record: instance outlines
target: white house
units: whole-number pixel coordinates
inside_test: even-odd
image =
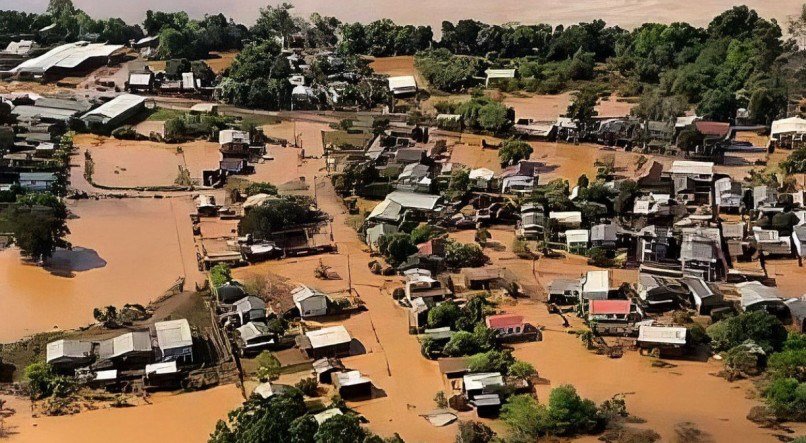
[[[294,303],[298,309],[302,318],[321,316],[327,314],[328,300],[326,295],[319,291],[304,285],[301,285],[291,291],[291,293]]]

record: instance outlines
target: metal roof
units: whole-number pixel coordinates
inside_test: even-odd
[[[707,175],[713,175],[714,162],[687,161],[683,160],[678,160],[673,162],[670,172],[673,174],[684,174]]]
[[[394,92],[398,90],[416,89],[417,85],[414,76],[396,76],[394,77],[389,77],[388,79],[389,89]]]
[[[146,101],[144,97],[131,94],[122,94],[95,109],[88,112],[82,116],[82,120],[90,118],[98,118],[105,124],[109,121],[142,104]]]
[[[192,336],[189,323],[186,319],[179,319],[168,321],[158,322],[154,324],[157,336],[159,346],[161,350],[189,347],[192,346]]]
[[[660,343],[680,345],[685,345],[686,341],[687,329],[684,327],[665,327],[657,326],[641,325],[639,328],[638,342]]]
[[[317,297],[326,297],[326,294],[320,291],[311,288],[305,285],[300,285],[291,291],[292,298],[295,303],[298,303],[310,298]]]
[[[589,231],[584,229],[580,229],[576,230],[569,230],[565,231],[566,240],[567,244],[576,243],[587,243],[589,240]]]
[[[26,61],[9,71],[15,73],[28,71],[35,72],[45,72],[55,67],[62,68],[74,68],[78,66],[88,59],[98,57],[109,57],[112,53],[124,47],[120,45],[93,44],[85,41],[70,43],[58,46],[45,53],[38,57]]]
[[[350,343],[352,339],[349,333],[344,326],[340,325],[307,332],[305,335],[310,340],[312,349],[315,349],[342,344]]]
[[[464,388],[466,390],[470,390],[483,389],[487,387],[500,386],[504,386],[503,376],[497,372],[491,373],[478,373],[465,375],[463,378]]]
[[[352,386],[364,384],[371,383],[371,380],[360,373],[360,371],[354,370],[352,371],[335,373],[332,378],[333,382],[336,387]]]
[[[148,352],[152,351],[152,345],[150,333],[146,331],[137,331],[124,334],[101,342],[99,349],[99,356],[103,359],[107,359],[119,357],[132,352]]]
[[[777,120],[772,122],[770,134],[771,138],[775,138],[777,135],[785,133],[806,133],[806,119],[795,117],[788,118]]]
[[[62,358],[85,358],[91,355],[93,343],[76,340],[66,340],[62,339],[47,344],[46,351],[46,361],[49,362]]]
[[[487,69],[485,72],[488,79],[503,78],[515,78],[516,69]]]
[[[319,413],[312,415],[319,425],[320,425],[329,419],[335,416],[339,415],[343,415],[342,411],[337,408],[332,408],[323,411]]]
[[[776,302],[784,303],[777,288],[765,286],[759,282],[755,281],[745,282],[736,284],[736,287],[741,295],[741,305],[743,309],[753,306],[760,303],[771,302],[778,303]]]
[[[239,327],[236,329],[240,335],[241,339],[245,341],[251,340],[255,338],[270,336],[271,334],[266,324],[262,322],[249,322],[244,325]]]

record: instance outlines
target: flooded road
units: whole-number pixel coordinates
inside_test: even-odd
[[[69,203],[68,207],[78,218],[67,221],[71,232],[69,239],[74,247],[73,251],[57,251],[51,266],[44,268],[23,263],[16,248],[10,248],[0,251],[0,342],[10,342],[38,332],[79,327],[93,322],[92,308],[129,303],[147,304],[162,295],[179,277],[186,276],[189,288],[202,277],[196,267],[191,226],[188,214],[194,209],[189,197],[170,199],[83,200]]]

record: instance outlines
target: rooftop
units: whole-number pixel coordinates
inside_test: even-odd
[[[685,327],[667,327],[657,326],[641,325],[639,328],[638,342],[662,343],[680,345],[685,345],[687,330]]]
[[[591,300],[589,310],[591,315],[598,315],[617,314],[626,315],[630,313],[631,309],[631,302],[628,300]]]
[[[188,347],[192,346],[192,336],[189,323],[186,319],[173,320],[154,323],[154,327],[156,331],[157,339],[160,349],[171,349]]]
[[[315,349],[342,344],[350,343],[352,339],[349,333],[344,326],[340,325],[307,332],[306,331],[306,336],[310,341],[312,349]]]

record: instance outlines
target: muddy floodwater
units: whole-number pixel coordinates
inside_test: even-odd
[[[343,21],[369,21],[386,18],[402,23],[423,24],[431,25],[438,35],[443,20],[455,21],[467,18],[501,24],[508,22],[566,24],[602,19],[611,24],[631,28],[648,21],[667,23],[682,21],[704,26],[716,15],[735,5],[745,4],[755,9],[764,17],[775,18],[782,22],[790,15],[798,13],[802,0],[703,0],[696,2],[668,0],[579,0],[575,1],[553,0],[444,1],[408,0],[403,3],[393,0],[284,0],[295,6],[295,15],[307,16],[314,12],[337,17]],[[282,2],[278,0],[240,0],[228,2],[213,0],[178,0],[168,3],[158,0],[141,0],[134,6],[125,0],[74,0],[75,5],[95,17],[121,17],[130,22],[142,22],[146,10],[185,11],[192,16],[201,17],[205,14],[223,14],[250,25],[257,18],[259,9],[269,4],[275,5]],[[0,9],[17,9],[42,13],[46,8],[49,0],[0,0]]]
[[[149,398],[150,404],[127,408],[102,409],[69,416],[33,418],[31,414],[29,402],[14,398],[6,398],[17,413],[5,422],[11,434],[7,441],[11,443],[66,442],[99,443],[117,442],[122,443],[137,443],[157,441],[190,442],[206,442],[218,419],[225,419],[229,411],[239,405],[243,400],[240,389],[233,385],[226,385],[199,392],[175,394],[169,393],[158,393]]]
[[[93,322],[92,308],[129,303],[147,304],[162,295],[179,277],[185,276],[190,287],[201,278],[196,266],[191,226],[189,218],[193,205],[189,197],[166,199],[107,199],[70,202],[68,208],[77,217],[68,221],[73,251],[59,250],[46,268],[24,264],[16,247],[0,251],[0,342],[10,342],[38,332],[79,327]]]

